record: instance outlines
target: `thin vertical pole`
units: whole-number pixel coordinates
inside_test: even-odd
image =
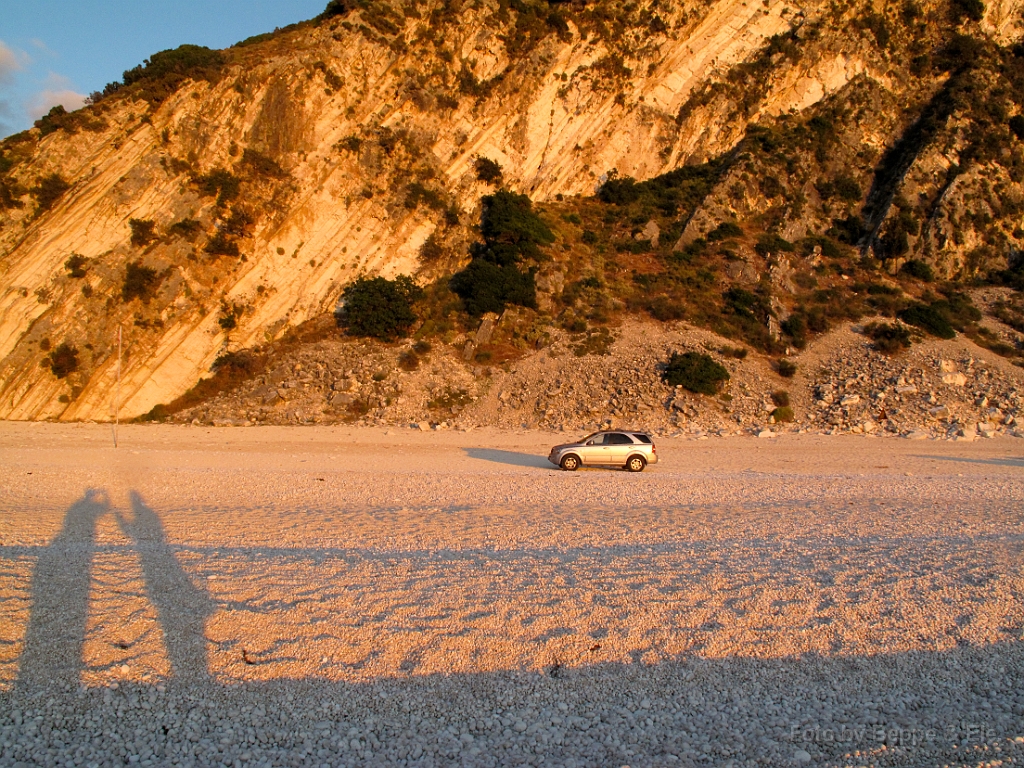
[[[122,326],[119,325],[118,332],[118,350],[117,373],[117,380],[115,394],[114,412],[115,418],[113,436],[115,449],[117,445],[119,418],[120,392],[121,388],[122,356]]]

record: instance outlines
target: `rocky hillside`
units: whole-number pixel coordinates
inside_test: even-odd
[[[477,238],[481,197],[501,186],[529,195],[556,236],[532,264],[539,296],[508,341],[537,347],[564,331],[599,338],[630,314],[689,320],[773,354],[800,347],[799,322],[817,329],[811,298],[835,305],[851,298],[843,280],[898,292],[900,300],[933,302],[927,280],[1018,280],[1024,232],[1023,2],[963,0],[890,4],[718,0],[704,3],[614,2],[333,0],[320,18],[218,51],[187,47],[155,55],[77,113],[52,112],[31,130],[0,143],[0,418],[109,419],[117,372],[117,329],[125,335],[121,413],[134,417],[176,399],[209,374],[218,358],[274,344],[300,326],[331,315],[345,286],[360,276],[409,274],[430,291],[422,332],[439,350],[479,326],[446,288]]]

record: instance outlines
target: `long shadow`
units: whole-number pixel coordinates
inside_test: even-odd
[[[20,657],[16,687],[22,688],[56,684],[77,685],[83,664],[82,652],[86,630],[91,562],[96,545],[96,521],[110,509],[109,499],[104,491],[89,488],[83,496],[66,511],[61,531],[48,546],[41,549],[32,577],[31,588],[32,607],[23,650]]]
[[[935,455],[916,455],[914,458],[939,461],[944,461],[977,464],[1001,466],[1018,467],[1024,468],[1024,457],[1009,457],[998,459],[987,459],[963,457]]]
[[[509,465],[533,468],[556,469],[546,458],[530,454],[493,449],[479,448],[464,448],[466,454],[471,458]]]
[[[140,557],[147,594],[156,609],[164,637],[171,668],[171,678],[174,683],[193,687],[206,685],[209,681],[205,627],[206,621],[214,613],[215,607],[207,592],[195,585],[185,572],[174,555],[174,549],[168,544],[159,516],[144,501],[138,492],[132,490],[130,497],[133,517],[129,520],[118,512],[117,517],[121,529],[133,542]]]

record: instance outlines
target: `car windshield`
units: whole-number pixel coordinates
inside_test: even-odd
[[[589,435],[577,441],[581,444],[585,444],[593,439],[599,438],[603,438],[603,432],[597,432]]]

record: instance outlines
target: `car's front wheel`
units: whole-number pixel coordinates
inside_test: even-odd
[[[560,465],[563,470],[570,471],[576,471],[580,465],[580,460],[577,456],[570,454],[563,458]]]
[[[631,472],[640,472],[644,470],[647,462],[642,456],[632,456],[627,460],[626,468]]]

